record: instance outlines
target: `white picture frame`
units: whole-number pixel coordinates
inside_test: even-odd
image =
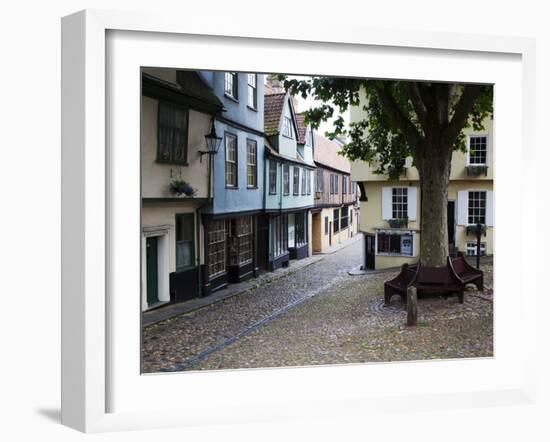
[[[119,266],[121,255],[135,262],[132,234],[123,235],[119,214],[139,214],[139,204],[131,198],[122,207],[120,192],[139,193],[139,172],[131,141],[120,141],[119,122],[133,127],[127,138],[136,141],[135,122],[139,120],[139,106],[131,108],[124,120],[119,120],[121,109],[112,92],[130,97],[129,105],[139,102],[139,59],[185,68],[177,57],[167,63],[168,48],[186,45],[201,68],[277,72],[295,62],[293,73],[335,74],[360,74],[359,64],[345,71],[347,61],[316,68],[311,59],[298,62],[305,53],[330,55],[359,53],[388,63],[386,75],[377,64],[381,78],[421,78],[495,82],[495,140],[501,150],[516,144],[514,159],[495,154],[495,208],[500,230],[495,232],[495,248],[499,247],[506,232],[518,231],[536,216],[536,189],[525,185],[515,186],[500,178],[521,164],[521,173],[527,178],[527,158],[534,158],[535,41],[524,38],[404,31],[394,32],[354,27],[302,28],[291,23],[275,28],[261,25],[195,21],[167,15],[87,10],[63,18],[62,26],[62,423],[84,432],[248,422],[294,418],[365,415],[369,413],[535,403],[535,322],[527,316],[527,306],[536,304],[535,278],[527,278],[526,257],[534,253],[535,244],[523,241],[515,257],[496,255],[495,354],[494,359],[380,364],[352,364],[344,366],[174,374],[140,376],[135,343],[139,342],[139,292],[134,306],[126,309],[115,295],[120,279],[135,280],[139,290],[139,265]],[[274,54],[284,49],[286,62],[255,56],[253,61],[237,57],[233,62],[222,56],[208,60],[208,53],[226,46],[241,54],[262,50]],[[404,376],[418,378],[418,384],[407,389],[400,383],[385,387],[382,378]],[[522,207],[514,221],[507,220],[506,196],[520,199]],[[174,407],[174,393],[183,386],[194,407]],[[503,103],[520,104],[520,127],[510,125],[511,112]],[[513,266],[521,263],[521,276],[508,284],[498,284]],[[450,61],[476,64],[480,69],[469,77]],[[515,290],[516,317],[505,294]],[[131,353],[126,354],[116,342],[127,338]],[[122,154],[131,156],[124,173],[120,167]],[[508,68],[497,74],[491,63],[500,63]],[[135,54],[136,44],[144,46],[143,53]],[[119,87],[121,78],[127,78],[126,87]],[[134,187],[121,189],[121,182]],[[517,145],[521,146],[518,162]]]

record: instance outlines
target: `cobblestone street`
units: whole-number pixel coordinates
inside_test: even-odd
[[[484,264],[485,280],[485,292],[466,292],[464,305],[459,304],[456,297],[437,297],[419,300],[419,322],[417,327],[406,328],[406,309],[398,297],[394,297],[390,307],[383,307],[383,282],[393,276],[396,272],[377,272],[359,276],[351,276],[347,273],[361,263],[361,244],[357,237],[348,246],[285,277],[195,311],[144,328],[142,340],[142,373],[170,371],[308,365],[338,363],[493,356],[492,264]]]

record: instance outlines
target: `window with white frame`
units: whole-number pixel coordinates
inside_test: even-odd
[[[487,165],[487,136],[477,136],[469,136],[469,164],[474,165]]]
[[[247,140],[247,188],[253,188],[257,187],[257,145],[256,141],[252,140]]]
[[[208,254],[208,275],[210,279],[226,272],[226,224],[225,220],[212,220],[209,226],[208,235],[208,246],[207,250]]]
[[[225,95],[229,96],[235,99],[238,99],[238,92],[237,94],[238,86],[238,78],[237,73],[233,72],[225,72],[224,85],[224,91]]]
[[[285,196],[290,194],[290,183],[289,170],[290,168],[289,164],[284,164],[283,167],[283,193]]]
[[[225,179],[227,187],[237,187],[237,136],[227,133],[225,135]]]
[[[282,133],[285,137],[292,138],[292,123],[290,118],[285,116],[283,120],[283,124]]]
[[[487,191],[468,191],[468,224],[478,224],[476,223],[486,224]]]
[[[410,232],[377,232],[377,253],[380,254],[409,256],[413,256],[413,234]]]
[[[310,195],[311,193],[311,170],[307,170],[307,178],[306,183],[307,195]]]
[[[466,252],[467,256],[477,256],[477,242],[467,242],[466,245]],[[482,256],[486,255],[486,243],[481,241],[480,246],[480,256]]]
[[[307,190],[306,186],[307,180],[307,174],[308,170],[306,169],[305,168],[302,172],[301,179],[301,193],[302,195],[306,195]]]
[[[300,172],[300,168],[296,166],[294,166],[293,169],[293,195],[299,195],[299,186]]]
[[[254,109],[258,108],[257,107],[257,74],[253,73],[249,73],[248,76],[248,98],[247,96],[248,103],[247,101],[248,106]]]
[[[392,219],[406,219],[408,216],[408,189],[405,187],[396,187],[392,189]]]
[[[269,160],[269,193],[272,194],[276,194],[277,190],[277,162],[274,160]]]

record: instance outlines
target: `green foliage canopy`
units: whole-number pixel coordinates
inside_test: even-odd
[[[388,174],[391,179],[396,179],[403,173],[406,157],[411,156],[416,167],[421,170],[420,166],[436,156],[447,155],[450,162],[452,150],[466,150],[463,128],[472,127],[476,130],[483,130],[483,120],[492,114],[493,90],[492,85],[485,85],[431,82],[363,79],[318,76],[295,78],[280,76],[287,90],[304,98],[311,96],[322,104],[305,111],[305,120],[317,130],[321,122],[333,118],[339,112],[333,123],[333,130],[325,134],[332,139],[338,136],[346,137],[348,141],[343,147],[342,154],[352,160],[366,161],[375,167],[375,173]],[[366,118],[346,124],[341,115],[353,106],[361,106]]]

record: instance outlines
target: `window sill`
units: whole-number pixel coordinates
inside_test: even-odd
[[[380,256],[395,257],[414,258],[416,257],[412,255],[408,255],[393,253],[376,253],[375,256]]]
[[[257,112],[258,112],[258,109],[255,107],[253,107],[249,105],[247,105],[247,108],[252,111]]]
[[[225,188],[229,190],[229,189],[233,190],[237,190],[239,189],[238,186],[230,186],[226,185]]]
[[[165,161],[157,159],[154,161],[158,164],[173,165],[185,166],[189,166],[189,163],[186,161],[182,162],[176,161]]]
[[[230,100],[236,102],[234,103],[239,103],[239,102],[238,98],[235,97],[226,93],[225,91],[224,93],[224,97]]]
[[[247,186],[247,189],[250,190],[258,189],[258,186]]]

